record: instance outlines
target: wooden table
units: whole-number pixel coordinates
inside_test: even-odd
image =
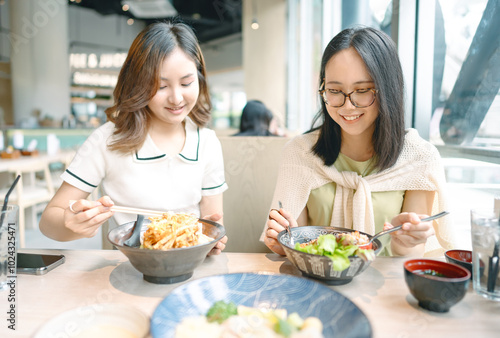
[[[9,201],[11,204],[15,204],[19,206],[19,223],[18,227],[20,248],[25,246],[25,228],[30,228],[37,227],[37,210],[36,206],[40,206],[50,201],[60,184],[59,182],[53,182],[49,164],[61,162],[65,167],[71,161],[75,154],[75,150],[62,150],[55,154],[40,153],[38,156],[23,156],[13,159],[0,159],[0,197],[3,199],[8,190],[8,188],[17,175],[21,175],[21,179],[18,183]],[[39,178],[35,178],[37,173],[43,174]],[[25,211],[29,209],[31,213]]]
[[[61,162],[67,165],[75,155],[75,150],[70,149],[66,150],[62,150],[54,154],[41,153],[35,156],[22,156],[18,158],[10,159],[0,159],[0,172],[14,172],[20,169],[23,170],[41,162],[48,164],[53,163]]]
[[[41,252],[66,255],[66,262],[43,276],[27,275],[17,275],[17,329],[15,333],[7,329],[7,291],[0,292],[0,337],[31,337],[42,325],[55,316],[63,312],[77,307],[110,302],[125,303],[136,306],[150,317],[161,300],[182,283],[170,285],[159,285],[148,283],[142,279],[142,274],[135,270],[124,255],[116,250],[47,250],[23,249],[22,252]],[[469,291],[461,302],[452,307],[448,313],[434,313],[419,308],[416,300],[409,292],[403,277],[403,266],[404,258],[377,257],[368,269],[350,283],[346,285],[330,287],[353,301],[369,318],[375,337],[498,337],[500,333],[500,302],[489,301],[473,292],[471,284]],[[208,257],[187,282],[202,277],[218,274],[261,271],[297,275],[301,273],[285,258],[274,254],[224,253],[218,256]]]

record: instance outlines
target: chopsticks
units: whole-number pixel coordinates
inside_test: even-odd
[[[167,211],[150,210],[146,209],[135,208],[119,206],[113,205],[110,209],[113,211],[123,213],[134,214],[139,215],[137,214],[146,215],[161,216],[165,213],[167,213]],[[69,203],[71,205],[75,202],[77,201],[73,200],[70,200]]]
[[[161,211],[144,209],[134,208],[119,206],[113,206],[110,208],[112,211],[131,214],[152,215],[157,216],[161,216],[165,213],[168,213],[165,211]]]

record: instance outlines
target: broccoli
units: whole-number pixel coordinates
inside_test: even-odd
[[[206,315],[208,322],[214,322],[221,323],[230,317],[237,314],[237,309],[236,305],[232,302],[227,303],[222,300],[215,302],[212,306],[208,311]]]

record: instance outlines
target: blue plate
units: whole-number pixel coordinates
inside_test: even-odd
[[[151,321],[151,333],[154,338],[162,337],[174,337],[176,327],[185,317],[205,315],[208,310],[216,301],[221,300],[251,307],[270,309],[285,308],[289,313],[296,312],[303,318],[314,316],[320,319],[324,327],[323,333],[325,337],[372,337],[371,325],[363,312],[351,301],[339,293],[318,282],[304,278],[280,274],[236,273],[206,277],[191,281],[176,288],[160,303],[153,314]]]

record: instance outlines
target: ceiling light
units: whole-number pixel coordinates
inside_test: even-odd
[[[259,24],[256,19],[253,19],[251,24],[251,28],[255,30],[257,30],[259,28]]]
[[[129,25],[133,25],[134,23],[134,19],[130,18],[127,20],[127,24]]]
[[[255,30],[256,30],[259,28],[259,24],[257,20],[257,5],[256,0],[253,0],[252,3],[252,14],[253,20],[252,18],[251,28]]]
[[[123,0],[121,4],[129,6],[129,11],[137,18],[151,18],[170,17],[175,16],[179,13],[177,11],[169,0]]]
[[[129,5],[125,4],[122,6],[122,10],[124,11],[128,11],[129,9]]]

